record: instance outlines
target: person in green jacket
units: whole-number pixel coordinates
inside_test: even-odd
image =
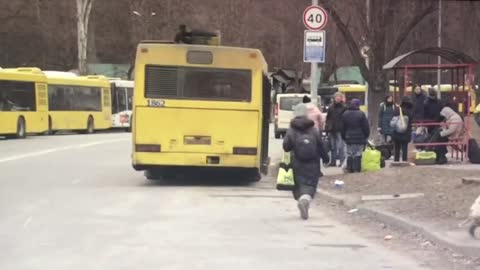
[[[395,107],[392,96],[388,95],[386,97],[384,102],[380,104],[379,108],[378,129],[379,133],[382,135],[385,142],[390,142],[394,131],[390,124],[391,121],[394,116],[395,111]]]

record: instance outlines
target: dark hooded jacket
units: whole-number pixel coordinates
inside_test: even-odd
[[[442,107],[441,103],[438,99],[436,90],[432,89],[429,90],[429,95],[425,102],[424,107],[424,121],[431,122],[441,122],[441,117],[440,113],[442,109]]]
[[[413,121],[416,122],[422,121],[424,118],[424,111],[425,103],[427,98],[426,93],[422,90],[418,95],[415,91],[411,96],[412,96],[413,112]]]
[[[328,109],[326,118],[325,131],[332,133],[342,132],[341,120],[343,114],[346,110],[346,105],[342,102],[340,103],[335,103],[331,106]]]
[[[401,104],[399,109],[398,107],[397,109],[396,107],[395,116],[400,116],[400,107],[402,109],[402,113],[403,115],[408,117],[407,129],[406,131],[402,133],[395,131],[394,130],[393,137],[392,135],[393,140],[403,142],[409,142],[411,141],[412,127],[412,119],[414,116],[414,106],[411,101],[409,97],[404,97]]]
[[[316,191],[319,178],[324,175],[321,173],[320,160],[321,158],[325,162],[329,162],[329,158],[323,146],[320,134],[317,129],[314,128],[314,122],[306,117],[304,116],[300,116],[293,119],[290,124],[290,128],[288,129],[283,142],[283,148],[285,152],[292,152],[292,166],[295,178],[296,188],[295,186],[294,195],[295,199],[297,199],[304,194],[308,194],[313,197]],[[298,134],[309,133],[316,138],[316,145],[318,152],[317,158],[307,162],[300,161],[296,159],[293,153],[295,148],[295,139]]]
[[[393,135],[393,131],[394,131],[390,124],[391,121],[394,115],[395,110],[395,106],[393,103],[389,104],[387,102],[387,98],[388,100],[389,96],[387,96],[384,102],[380,104],[379,112],[379,116],[378,127],[381,128],[381,133],[384,135]]]
[[[347,145],[357,144],[360,145],[365,145],[370,134],[369,124],[367,119],[365,113],[361,111],[357,105],[351,104],[343,115],[342,118],[343,129],[342,136]]]

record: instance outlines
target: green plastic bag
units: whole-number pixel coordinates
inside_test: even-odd
[[[416,153],[415,162],[416,165],[433,165],[436,163],[436,159],[437,155],[436,154],[434,151],[422,151]]]
[[[284,153],[282,160],[279,167],[279,171],[277,177],[277,183],[276,188],[279,190],[293,190],[295,187],[295,183],[293,170],[290,166],[290,153]]]
[[[362,171],[364,172],[368,172],[381,170],[382,156],[380,151],[373,149],[367,147],[367,148],[364,152],[362,158]]]

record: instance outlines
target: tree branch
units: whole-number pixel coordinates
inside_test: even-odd
[[[358,44],[348,27],[342,20],[339,16],[337,12],[329,2],[323,0],[323,5],[327,10],[332,19],[335,23],[338,29],[342,34],[345,40],[347,45],[356,65],[359,67],[363,77],[368,81],[370,81],[370,76],[369,71],[361,54]]]
[[[415,15],[409,23],[405,25],[405,26],[400,32],[400,33],[394,43],[393,49],[392,50],[388,56],[389,60],[394,58],[399,50],[401,46],[408,36],[411,31],[424,19],[429,15],[437,10],[436,6],[433,1],[432,4],[420,12],[415,14]]]

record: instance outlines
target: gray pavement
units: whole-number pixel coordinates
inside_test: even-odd
[[[113,134],[34,137],[23,140],[0,140],[0,250],[0,269],[103,269],[300,269],[305,266],[314,269],[427,269],[422,263],[390,250],[359,235],[346,225],[328,217],[317,208],[312,209],[312,218],[306,222],[299,219],[295,203],[288,193],[274,190],[274,180],[268,177],[259,183],[250,185],[212,182],[201,178],[177,185],[152,183],[131,168],[129,134]],[[273,161],[278,159],[280,140],[272,140]]]

